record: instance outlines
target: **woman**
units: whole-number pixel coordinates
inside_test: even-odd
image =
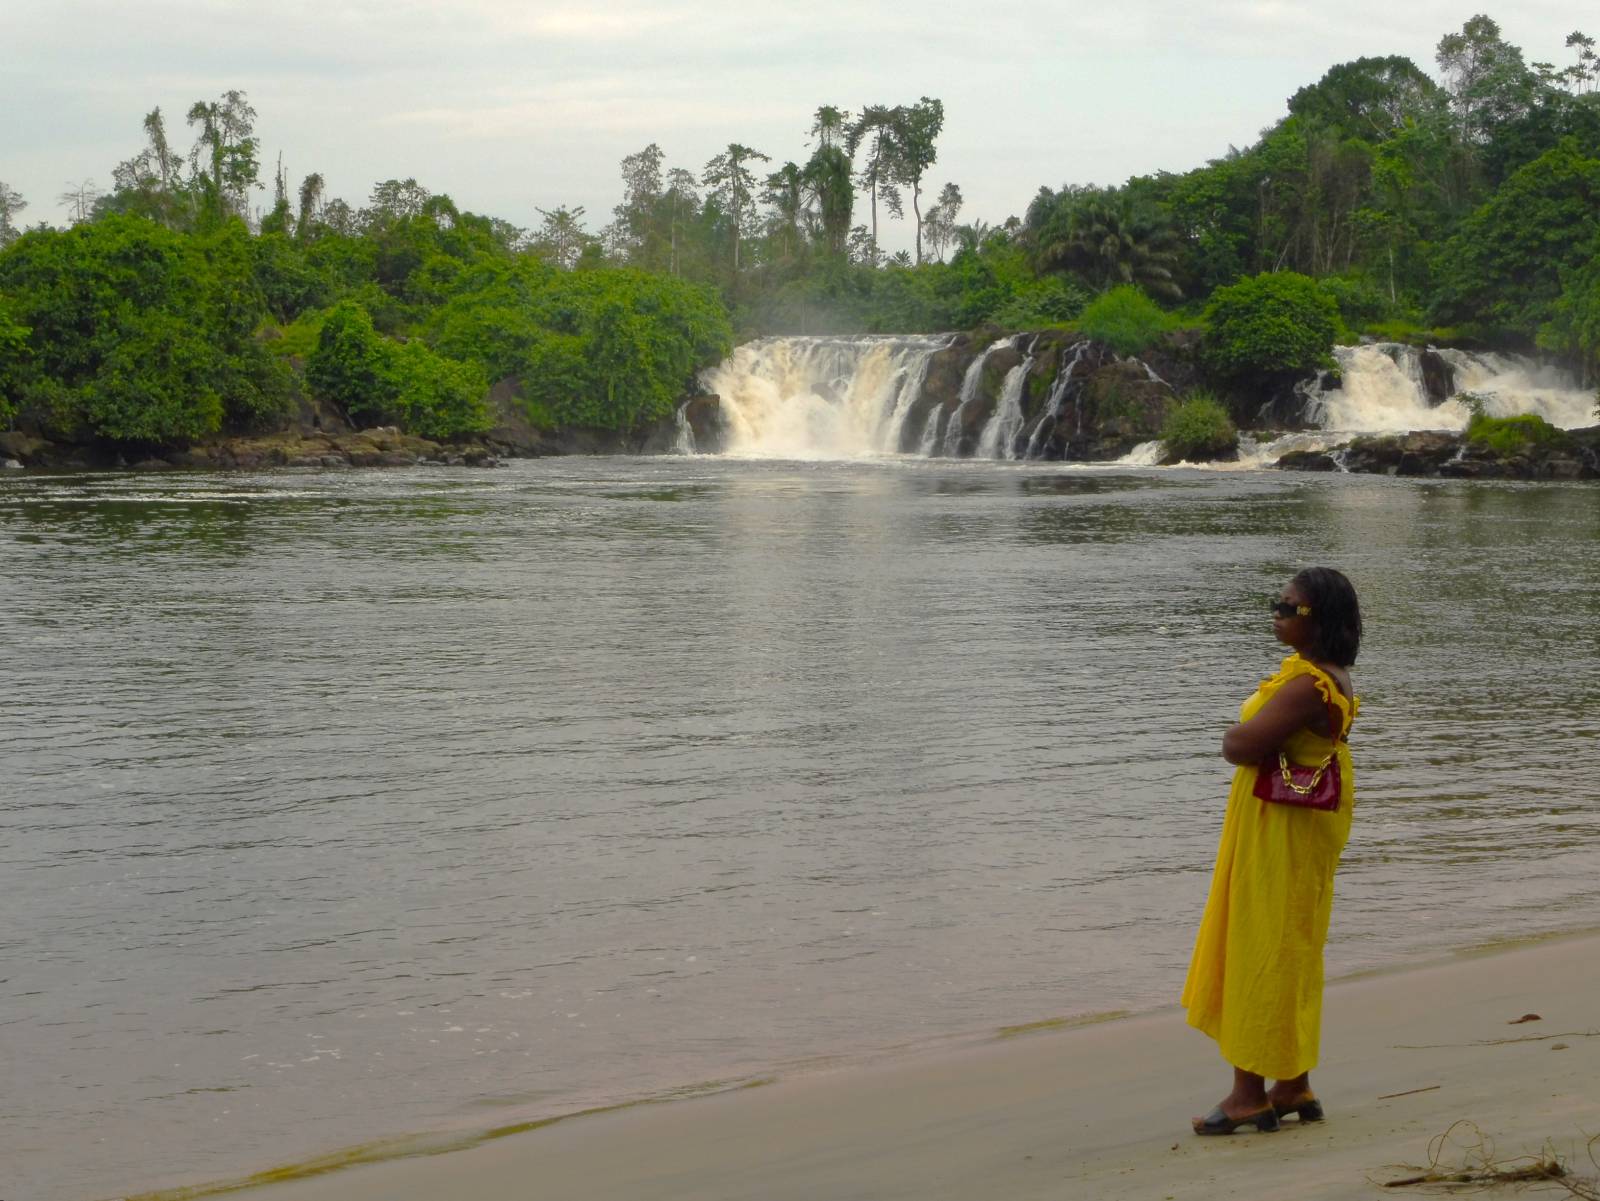
[[[1273,605],[1273,634],[1293,652],[1241,707],[1241,720],[1223,736],[1222,756],[1236,766],[1212,882],[1182,998],[1191,1025],[1213,1037],[1234,1071],[1233,1090],[1205,1117],[1192,1121],[1197,1134],[1230,1134],[1243,1124],[1272,1132],[1289,1112],[1303,1121],[1321,1120],[1324,1111],[1311,1090],[1309,1071],[1317,1062],[1323,982],[1322,953],[1330,916],[1334,872],[1349,833],[1354,797],[1347,736],[1358,707],[1348,669],[1356,659],[1361,636],[1359,605],[1350,580],[1336,570],[1316,566],[1298,573]],[[1327,811],[1262,801],[1252,793],[1264,762],[1275,768],[1281,750],[1292,763],[1310,766],[1336,755],[1342,779],[1337,810]]]

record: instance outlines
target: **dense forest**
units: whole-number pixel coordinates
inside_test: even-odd
[[[392,425],[433,439],[471,436],[491,426],[490,387],[499,380],[535,427],[633,431],[667,417],[701,370],[746,335],[1072,327],[1127,354],[1187,328],[1218,391],[1238,395],[1326,363],[1333,342],[1363,335],[1544,350],[1591,376],[1600,365],[1600,76],[1593,39],[1573,32],[1566,65],[1528,61],[1484,15],[1439,40],[1435,77],[1405,57],[1364,58],[1338,65],[1288,99],[1287,112],[1254,143],[1185,173],[1135,177],[1118,186],[1042,186],[1020,214],[997,224],[964,219],[961,188],[934,175],[945,114],[940,100],[817,109],[792,162],[733,141],[698,172],[672,166],[655,143],[621,160],[621,200],[604,226],[591,231],[583,208],[546,210],[533,230],[467,211],[414,179],[380,181],[361,207],[327,195],[320,174],[292,182],[262,162],[254,108],[239,90],[187,110],[187,150],[159,108],[143,118],[143,146],[112,170],[109,190],[86,180],[58,198],[71,214],[68,227],[24,226],[26,199],[0,181],[0,421],[57,438],[154,445],[271,428],[287,420],[302,395],[335,405],[357,425]],[[915,250],[887,256],[879,244],[887,222],[903,222]]]

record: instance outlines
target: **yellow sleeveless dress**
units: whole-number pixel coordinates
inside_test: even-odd
[[[1354,779],[1347,743],[1335,743],[1342,779],[1340,808],[1330,812],[1266,803],[1252,795],[1259,768],[1241,765],[1234,774],[1210,891],[1181,999],[1189,1024],[1216,1039],[1223,1058],[1234,1066],[1273,1079],[1294,1078],[1317,1064],[1323,984],[1323,951],[1331,910],[1334,874],[1350,830],[1354,801]],[[1342,721],[1341,734],[1347,735],[1360,703],[1346,698],[1330,676],[1296,653],[1241,706],[1240,721],[1248,720],[1288,681],[1307,674]],[[1328,754],[1331,740],[1302,728],[1283,747],[1294,763],[1315,765]]]

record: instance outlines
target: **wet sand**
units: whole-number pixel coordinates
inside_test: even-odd
[[[1291,1117],[1280,1132],[1198,1139],[1187,1125],[1225,1092],[1230,1076],[1209,1039],[1187,1027],[1179,1009],[1092,1026],[1033,1033],[876,1064],[807,1074],[732,1093],[577,1117],[462,1151],[383,1162],[244,1190],[250,1201],[505,1201],[544,1198],[578,1201],[936,1199],[1193,1198],[1288,1195],[1301,1199],[1404,1195],[1380,1186],[1428,1164],[1430,1141],[1460,1121],[1474,1122],[1500,1159],[1537,1153],[1548,1144],[1579,1172],[1597,1173],[1584,1146],[1600,1129],[1600,935],[1592,934],[1464,955],[1415,969],[1335,982],[1327,991],[1322,1066],[1312,1074],[1329,1120],[1301,1128]],[[1457,1167],[1474,1132],[1458,1126],[1445,1162]]]

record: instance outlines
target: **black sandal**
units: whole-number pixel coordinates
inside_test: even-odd
[[[1312,1096],[1303,1101],[1289,1106],[1273,1106],[1275,1113],[1280,1120],[1294,1113],[1302,1123],[1323,1121],[1326,1117],[1320,1101]]]
[[[1277,1132],[1280,1128],[1279,1114],[1270,1103],[1266,1108],[1238,1118],[1229,1118],[1220,1104],[1204,1118],[1192,1125],[1196,1135],[1230,1135],[1241,1126],[1254,1125],[1258,1132]]]

